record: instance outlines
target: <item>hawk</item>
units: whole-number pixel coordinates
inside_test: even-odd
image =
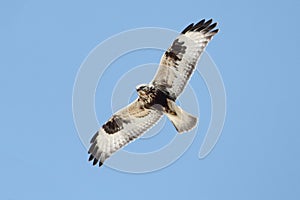
[[[90,147],[88,151],[90,155],[89,159],[95,166],[98,162],[99,167],[115,152],[140,136],[157,123],[163,115],[166,115],[179,133],[185,132],[194,128],[197,122],[197,118],[186,112],[174,102],[183,91],[193,72],[201,55],[208,43],[214,35],[218,33],[218,29],[215,29],[218,23],[213,23],[212,19],[206,21],[204,19],[195,24],[191,24],[185,28],[163,55],[160,62],[159,67],[153,80],[148,84],[143,84],[136,87],[138,98],[129,105],[115,113],[95,134],[90,141]]]

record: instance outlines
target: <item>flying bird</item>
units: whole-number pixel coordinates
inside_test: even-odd
[[[215,29],[218,23],[213,23],[212,19],[205,21],[204,19],[195,24],[191,24],[185,28],[163,55],[160,62],[159,67],[153,80],[148,84],[143,84],[136,87],[138,98],[129,105],[115,113],[95,134],[90,141],[90,147],[88,151],[90,155],[89,159],[95,166],[98,162],[99,167],[115,152],[140,136],[157,123],[163,115],[166,115],[179,133],[186,132],[194,128],[197,122],[197,117],[191,115],[178,106],[175,102],[178,97],[183,91],[187,84],[194,70],[201,55],[208,43],[216,33],[217,35],[219,29]]]

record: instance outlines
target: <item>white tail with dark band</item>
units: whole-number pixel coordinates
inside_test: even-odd
[[[173,124],[177,131],[180,133],[186,132],[192,129],[196,126],[197,122],[197,118],[188,113],[178,106],[174,101],[167,99],[168,106],[170,110],[164,112],[169,119]]]

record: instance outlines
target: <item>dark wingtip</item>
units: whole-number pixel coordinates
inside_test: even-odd
[[[205,19],[203,19],[200,21],[191,28],[190,31],[193,31],[203,26],[203,25],[205,21]]]
[[[184,29],[181,33],[182,34],[184,34],[192,28],[193,28],[194,24],[195,23],[192,23]]]
[[[210,30],[214,29],[217,25],[216,21],[215,23],[211,24],[208,28]]]
[[[93,165],[96,165],[98,161],[99,160],[95,158],[93,161]]]
[[[212,31],[210,32],[216,34],[219,32],[219,29],[216,29]]]
[[[100,168],[103,164],[100,160],[99,165]]]
[[[212,23],[213,19],[212,18],[208,20],[208,22],[207,20],[205,24],[209,25],[210,24]]]
[[[89,161],[93,160],[94,158],[95,157],[91,154],[88,160]]]
[[[203,19],[199,21],[195,26],[199,26],[202,25],[205,21],[205,19]]]
[[[217,25],[217,23],[212,23],[214,24],[207,24],[207,26],[204,26],[201,31],[204,33],[207,33],[213,30]]]
[[[182,34],[184,34],[190,31],[201,31],[208,32],[212,30],[217,26],[217,22],[216,22],[212,24],[213,20],[214,19],[210,19],[206,21],[204,20],[206,19],[203,19],[194,25],[193,23],[186,27],[181,33]],[[216,30],[212,31],[212,32],[216,32],[214,31]]]

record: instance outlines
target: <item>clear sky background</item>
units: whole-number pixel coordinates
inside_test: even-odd
[[[244,1],[188,1],[99,1],[13,1],[0,2],[0,83],[1,93],[0,108],[1,132],[0,149],[1,164],[0,177],[0,199],[6,200],[65,199],[203,199],[211,200],[230,199],[300,199],[300,132],[299,121],[300,105],[299,76],[300,70],[299,47],[300,43],[299,36],[300,2],[295,0],[275,1],[258,0]],[[227,118],[221,138],[209,156],[202,160],[198,160],[198,154],[203,135],[199,134],[192,145],[180,159],[170,166],[157,172],[137,175],[119,172],[106,167],[94,168],[87,161],[87,153],[78,136],[72,119],[72,91],[76,74],[81,64],[90,51],[102,41],[115,34],[129,29],[148,26],[163,27],[180,31],[187,25],[203,18],[212,18],[219,22],[220,32],[209,45],[207,50],[221,71],[227,94]],[[102,116],[101,107],[97,106],[98,119],[102,124],[112,112],[107,108]],[[143,57],[130,55],[132,66],[144,62]],[[158,62],[160,57],[146,57],[145,62]],[[208,123],[209,115],[203,114],[203,123]],[[130,66],[130,59],[126,59],[126,65]],[[139,145],[141,152],[144,146]]]

